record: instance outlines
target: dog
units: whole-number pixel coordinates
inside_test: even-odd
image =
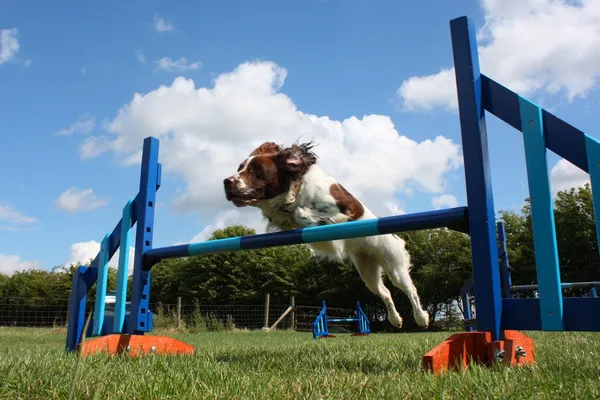
[[[312,142],[284,147],[273,142],[265,142],[254,150],[239,166],[236,173],[224,179],[225,198],[237,207],[253,206],[259,209],[267,220],[267,231],[271,232],[376,218],[374,214],[332,177],[326,174],[317,164],[317,156],[312,150],[314,146]],[[315,255],[339,260],[350,259],[368,289],[381,298],[387,309],[387,318],[394,327],[401,328],[404,321],[397,311],[390,292],[383,282],[382,277],[383,271],[390,278],[391,282],[406,294],[411,303],[415,320],[420,327],[425,328],[429,325],[429,314],[422,308],[419,296],[410,275],[411,261],[403,239],[393,234],[311,243],[307,244]]]

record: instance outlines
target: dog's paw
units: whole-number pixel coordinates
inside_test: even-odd
[[[414,315],[417,325],[423,328],[427,328],[429,324],[429,314],[423,310],[419,310],[421,311],[414,314]]]
[[[402,328],[403,322],[403,321],[399,314],[395,313],[393,313],[388,315],[388,319],[393,326],[397,328]]]

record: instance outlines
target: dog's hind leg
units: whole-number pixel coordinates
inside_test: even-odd
[[[383,282],[381,275],[382,271],[375,257],[364,254],[350,255],[351,260],[355,266],[361,278],[369,290],[381,298],[387,309],[388,319],[393,326],[400,328],[402,327],[402,319],[396,309],[390,292]]]
[[[418,326],[425,328],[429,325],[429,315],[422,307],[417,290],[409,273],[410,263],[410,254],[405,250],[403,241],[396,237],[390,238],[386,238],[390,242],[383,247],[384,250],[381,255],[380,261],[386,273],[394,285],[402,290],[406,294],[410,301],[413,309],[413,315]],[[396,238],[399,241],[395,242]]]

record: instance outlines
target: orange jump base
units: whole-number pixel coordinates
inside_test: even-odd
[[[134,357],[141,355],[152,354],[193,354],[195,350],[193,346],[178,340],[164,336],[152,336],[120,334],[111,334],[106,336],[91,338],[79,345],[78,350],[82,356],[88,356],[97,353],[108,353],[112,355],[126,353]]]
[[[533,364],[535,360],[533,339],[517,331],[506,330],[504,340],[492,341],[490,332],[468,332],[455,334],[426,354],[423,359],[423,368],[436,374],[449,370],[466,369],[469,365],[471,360],[476,363],[489,365],[496,361],[506,363],[512,366]]]

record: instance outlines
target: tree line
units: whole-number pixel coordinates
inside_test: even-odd
[[[367,289],[350,261],[341,262],[314,258],[306,245],[291,246],[164,260],[151,270],[151,298],[153,303],[174,304],[179,296],[185,304],[263,304],[265,293],[270,293],[272,303],[286,304],[291,296],[295,296],[296,304],[317,305],[325,299],[330,307],[353,307],[358,299],[363,305],[384,308],[381,300]],[[472,273],[469,236],[445,228],[398,234],[405,240],[413,262],[412,275],[424,305],[433,319],[440,310],[448,309],[457,299],[460,288]],[[600,266],[591,192],[589,185],[558,193],[554,206],[561,277],[566,282],[599,280]],[[77,265],[55,266],[52,271],[32,270],[17,272],[10,276],[0,273],[0,296],[7,299],[18,298],[26,302],[41,298],[66,299],[70,290],[72,275]],[[513,284],[535,284],[536,278],[530,203],[527,198],[520,212],[500,211],[497,216],[505,221],[512,280]],[[408,329],[414,325],[409,301],[401,291],[384,278]],[[209,240],[255,234],[254,230],[242,225],[234,225],[215,231]],[[116,288],[116,270],[110,267],[108,281],[110,290]],[[93,299],[95,286],[89,294]],[[575,291],[571,295],[583,295]]]

